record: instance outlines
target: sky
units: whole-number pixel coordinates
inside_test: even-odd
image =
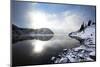
[[[14,1],[16,2],[12,3],[12,23],[20,27],[25,28],[31,28],[35,29],[44,28],[49,28],[53,30],[57,30],[70,31],[68,32],[74,31],[78,29],[79,29],[79,28],[83,22],[87,23],[89,19],[90,21],[91,19],[94,23],[95,21],[95,16],[96,12],[95,14],[96,9],[95,6],[82,5],[78,5],[64,4],[47,3],[33,2],[26,2]],[[54,32],[58,32],[60,31],[56,31]]]

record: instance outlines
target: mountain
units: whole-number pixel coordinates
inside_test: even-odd
[[[28,40],[35,39],[44,41],[48,40],[52,38],[54,33],[49,29],[47,28],[35,29],[21,28],[13,24],[12,25],[12,43],[15,43],[19,41]]]

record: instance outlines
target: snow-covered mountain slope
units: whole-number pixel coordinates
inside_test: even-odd
[[[74,38],[80,41],[80,46],[75,48],[68,49],[64,49],[63,52],[58,55],[59,56],[53,57],[51,59],[53,64],[54,63],[63,63],[78,62],[93,61],[97,60],[96,59],[96,58],[95,54],[96,56],[95,52],[96,48],[95,50],[95,43],[96,45],[95,40],[95,23],[90,21],[89,20],[87,25],[86,23],[84,24],[85,23],[82,24],[80,29],[78,31],[70,33],[69,36],[72,38]]]

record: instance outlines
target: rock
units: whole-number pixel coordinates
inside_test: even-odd
[[[80,41],[80,46],[75,48],[68,49],[64,49],[64,51],[59,54],[59,55],[54,58],[57,60],[50,59],[54,62],[52,63],[63,63],[76,62],[80,62],[91,61],[95,61],[96,59],[96,58],[95,54],[96,56],[95,52],[96,48],[95,50],[95,23],[90,21],[90,19],[87,25],[84,25],[84,23],[82,24],[79,30],[75,32],[71,32],[69,35],[70,37],[76,39]]]

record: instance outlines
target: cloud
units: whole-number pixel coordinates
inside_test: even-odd
[[[65,33],[71,32],[76,30],[79,29],[80,26],[83,21],[83,18],[79,15],[73,13],[69,11],[66,11],[62,13],[57,14],[59,13],[49,13],[42,11],[37,10],[37,12],[35,9],[34,11],[30,11],[27,13],[31,21],[29,22],[31,22],[30,27],[35,29],[44,28],[50,28],[53,32],[62,34]]]

